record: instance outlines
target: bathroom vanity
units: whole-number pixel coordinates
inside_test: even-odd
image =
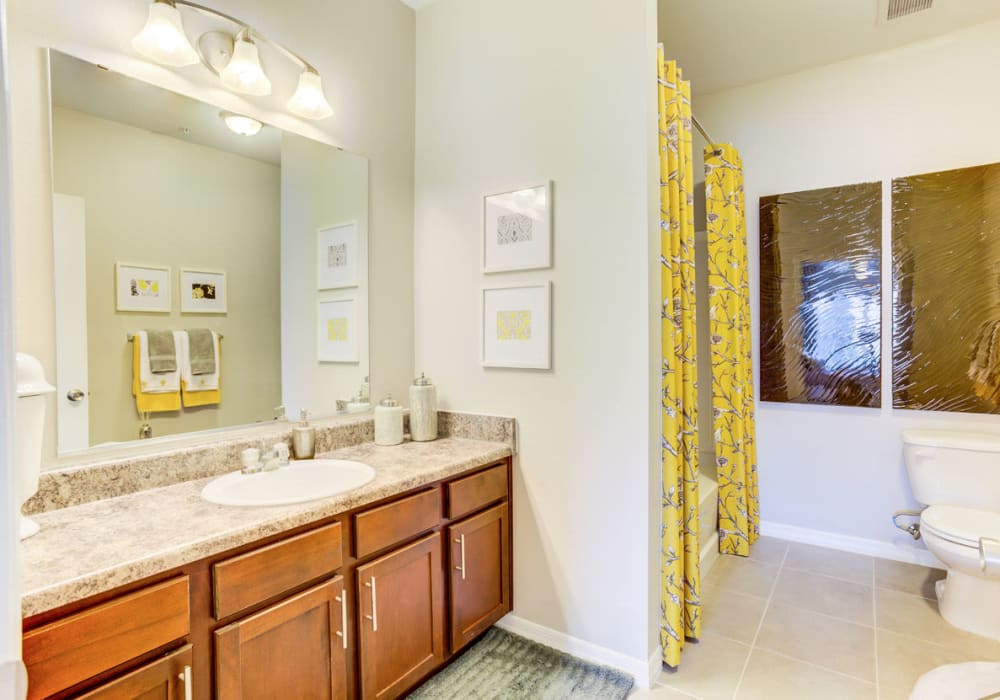
[[[37,515],[43,532],[25,543],[24,658],[29,673],[29,698],[58,697],[117,698],[121,697],[204,698],[279,697],[398,698],[438,669],[511,609],[511,447],[500,442],[447,438],[384,448],[368,443],[335,450],[328,455],[368,462],[376,471],[376,479],[364,487],[329,499],[286,507],[238,508],[208,504],[198,497],[204,478]],[[54,557],[76,558],[59,566]]]

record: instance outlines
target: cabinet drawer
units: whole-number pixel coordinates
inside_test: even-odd
[[[356,556],[360,558],[431,529],[438,525],[441,515],[440,490],[432,489],[364,512],[356,516],[354,525],[355,533]]]
[[[474,511],[484,506],[507,496],[508,490],[508,483],[507,464],[502,464],[467,477],[462,478],[447,484],[448,502],[448,519],[453,519]]]
[[[342,565],[342,539],[340,523],[334,523],[213,565],[213,591],[215,619],[222,619],[336,570]]]
[[[188,576],[182,576],[135,592],[25,633],[23,639],[23,655],[29,678],[29,698],[41,698],[66,688],[187,635],[190,629]]]

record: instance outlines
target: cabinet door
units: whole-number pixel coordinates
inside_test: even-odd
[[[455,651],[473,639],[510,611],[510,559],[508,505],[504,502],[480,514],[464,520],[448,528],[450,588],[451,649]]]
[[[79,696],[79,700],[191,700],[192,646],[189,644],[126,675],[108,682],[89,692]]]
[[[398,697],[444,660],[444,592],[440,533],[435,533],[357,569],[359,634],[360,640],[361,695],[364,699]]]
[[[302,698],[340,700],[346,698],[346,602],[342,577],[338,576],[215,632],[216,666],[216,695],[219,700],[266,698]]]

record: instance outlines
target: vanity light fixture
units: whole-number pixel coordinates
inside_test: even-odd
[[[262,122],[247,116],[224,111],[219,114],[227,127],[236,134],[242,136],[255,136],[262,129]]]
[[[173,67],[182,67],[200,62],[198,55],[185,34],[179,10],[172,3],[161,0],[157,0],[150,6],[147,22],[143,29],[132,41],[132,45],[138,53],[158,63]]]
[[[133,40],[133,47],[142,55],[162,65],[181,67],[197,63],[199,59],[208,67],[219,75],[224,86],[235,92],[257,96],[271,95],[272,85],[261,63],[257,42],[264,42],[276,49],[301,69],[297,88],[287,103],[288,111],[300,117],[312,120],[324,119],[332,115],[334,111],[325,97],[319,72],[299,55],[282,45],[264,36],[239,19],[188,0],[153,0],[146,26]],[[197,42],[198,50],[193,47],[183,29],[179,6],[186,7],[206,15],[229,22],[237,27],[235,36],[219,31],[209,31],[202,35]]]
[[[220,72],[220,78],[224,86],[235,92],[258,96],[265,96],[271,94],[271,84],[264,71],[260,61],[257,46],[249,36],[247,30],[243,30],[236,38],[231,57],[226,65]]]
[[[319,74],[310,68],[306,68],[301,73],[297,88],[288,103],[288,108],[290,112],[304,118],[316,120],[331,116],[333,111],[325,97]]]

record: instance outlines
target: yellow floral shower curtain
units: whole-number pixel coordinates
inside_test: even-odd
[[[681,72],[675,62],[665,62],[661,45],[658,51],[660,190],[661,210],[660,241],[661,250],[662,430],[661,612],[660,633],[664,662],[677,667],[686,637],[699,637],[701,624],[698,518],[697,372],[696,367],[693,184],[690,83],[681,80]]]
[[[759,521],[749,286],[742,162],[738,151],[730,145],[713,144],[705,148],[708,255],[709,307],[713,394],[713,425],[718,482],[719,524],[719,547],[721,553],[749,556],[750,546],[759,536]]]

